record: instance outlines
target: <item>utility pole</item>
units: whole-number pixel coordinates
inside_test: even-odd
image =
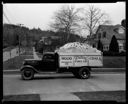
[[[20,55],[20,48],[21,50],[20,43],[21,43],[20,40],[20,35],[18,33],[18,40],[19,52],[19,57]],[[22,26],[24,24],[18,24],[16,25],[20,26],[21,29],[21,25]],[[23,30],[21,30],[21,31],[22,31]],[[21,33],[20,32],[20,34],[21,34]]]

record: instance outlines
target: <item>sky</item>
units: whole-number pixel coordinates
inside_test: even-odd
[[[64,5],[73,5],[77,8],[82,8],[80,7],[86,8],[90,5],[94,5],[94,6],[99,8],[104,12],[108,14],[112,22],[112,25],[121,24],[122,19],[125,19],[126,15],[126,3],[124,2],[119,2],[115,3],[71,3],[51,3],[29,3],[31,4],[25,3],[19,3],[12,4],[14,3],[8,4],[10,3],[3,4],[3,12],[5,15],[4,14],[3,17],[3,23],[19,24],[23,24],[23,26],[25,26],[31,29],[32,28],[40,28],[42,30],[50,30],[49,25],[53,20],[52,16],[53,18],[55,11],[56,11]],[[6,16],[8,17],[6,18],[5,16]],[[8,18],[8,21],[7,19]]]

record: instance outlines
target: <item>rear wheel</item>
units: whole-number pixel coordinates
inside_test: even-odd
[[[33,69],[29,68],[24,68],[21,72],[21,78],[24,80],[29,80],[33,79],[34,75],[34,73]]]
[[[80,78],[83,79],[88,79],[89,78],[91,74],[89,68],[85,67],[81,68],[80,68],[78,73]]]

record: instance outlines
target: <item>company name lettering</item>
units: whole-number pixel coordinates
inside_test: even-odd
[[[60,59],[65,60],[72,60],[72,57],[63,57]]]
[[[101,60],[101,58],[99,57],[89,57],[90,60]]]

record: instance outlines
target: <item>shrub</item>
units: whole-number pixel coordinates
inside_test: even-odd
[[[119,51],[119,46],[116,38],[114,34],[111,40],[111,42],[109,46],[109,51],[117,53],[116,52],[118,53]]]
[[[103,45],[101,41],[99,39],[98,44],[97,50],[98,48],[98,50],[103,51]]]

